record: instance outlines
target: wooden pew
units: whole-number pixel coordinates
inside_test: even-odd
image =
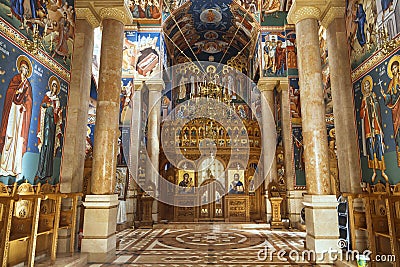
[[[2,266],[6,266],[13,265],[25,262],[29,266],[34,266],[34,263],[36,254],[45,254],[49,255],[53,264],[56,259],[59,229],[70,229],[71,233],[70,252],[74,252],[76,225],[77,207],[79,198],[83,193],[76,193],[62,194],[59,189],[59,185],[53,186],[47,183],[43,185],[34,186],[26,182],[18,186],[15,183],[12,187],[0,183],[0,234],[1,238],[0,243],[0,256]],[[62,199],[71,199],[71,207],[66,210],[61,210],[61,205]]]
[[[54,262],[56,259],[58,236],[58,231],[60,218],[61,208],[61,200],[64,195],[59,192],[59,185],[53,186],[47,183],[41,186],[41,192],[44,196],[44,200],[42,200],[40,211],[39,219],[38,234],[38,238],[40,238],[40,242],[37,243],[36,248],[37,252],[50,252],[51,261]],[[50,241],[50,247],[48,244]]]
[[[385,185],[380,182],[373,186],[367,185],[367,192],[359,194],[344,194],[344,196],[348,198],[350,219],[351,234],[352,250],[356,249],[356,239],[355,230],[367,231],[368,241],[368,248],[372,253],[372,259],[374,259],[376,255],[395,255],[396,259],[400,258],[399,248],[400,234],[400,184],[395,186],[392,193],[389,183]],[[365,212],[356,210],[354,208],[353,203],[356,198],[363,198],[364,204]],[[389,251],[382,245],[385,240],[389,242],[390,246]],[[377,266],[376,262],[372,261],[370,266]]]
[[[71,201],[71,205],[70,209],[67,209],[61,210],[59,225],[59,229],[69,229],[71,233],[70,242],[70,253],[74,254],[75,248],[75,237],[77,222],[76,220],[77,216],[77,208],[79,197],[81,197],[84,195],[81,193],[67,193],[62,196],[65,199],[70,199]]]
[[[11,223],[8,223],[12,217],[14,205],[14,196],[16,192],[17,186],[16,182],[13,186],[9,187],[2,183],[0,183],[0,230],[1,243],[0,244],[0,258],[2,266],[6,266],[8,261],[9,241],[10,234],[11,228]]]
[[[40,208],[41,200],[43,197],[40,193],[40,185],[36,187],[37,188],[26,182],[18,186],[14,195],[13,196],[14,200],[12,204],[12,212],[6,223],[6,229],[10,229],[5,233],[4,244],[5,248],[2,261],[2,266],[14,265],[26,261],[28,266],[34,266],[35,252]]]

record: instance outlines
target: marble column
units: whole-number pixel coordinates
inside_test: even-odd
[[[329,65],[331,80],[331,84],[333,105],[333,109],[335,120],[335,128],[340,186],[341,192],[361,193],[361,185],[360,187],[361,177],[361,173],[358,149],[358,138],[356,130],[351,73],[351,69],[346,37],[346,28],[344,16],[345,10],[345,6],[334,9],[330,9],[327,14],[334,12],[336,18],[331,15],[329,21],[322,20],[323,24],[327,29],[327,40],[329,55]]]
[[[271,146],[276,146],[276,132],[272,131],[275,136],[271,136],[271,126],[274,127],[276,126],[274,115],[274,87],[278,84],[278,80],[274,79],[261,79],[258,84],[258,87],[261,93],[262,126],[262,144],[263,152],[262,156],[263,164],[264,184],[266,216],[266,222],[270,221],[272,214],[272,209],[271,204],[268,198],[268,186],[271,181],[278,182],[277,168],[276,159],[276,153],[264,153],[269,150],[271,150]],[[273,123],[272,123],[267,120],[273,120]],[[273,127],[272,130],[275,130]],[[275,152],[275,149],[272,150]]]
[[[307,194],[304,198],[306,225],[306,245],[307,249],[313,250],[319,255],[330,248],[333,249],[337,248],[337,243],[339,234],[338,229],[337,205],[336,196],[332,194],[330,179],[329,166],[327,136],[325,118],[325,108],[323,95],[321,65],[319,49],[318,23],[321,13],[320,7],[311,6],[309,1],[302,0],[296,2],[289,12],[288,17],[288,22],[296,24],[297,46],[301,101],[302,119],[303,137]],[[325,257],[321,262],[330,261]]]
[[[288,87],[289,89],[288,79],[284,79],[280,81],[280,85],[278,89],[280,95],[281,113],[281,128],[282,138],[284,153],[284,160],[285,174],[287,190],[289,191],[293,191],[295,187],[295,177],[293,159],[293,146],[292,129],[291,120],[290,103],[289,92]]]
[[[99,11],[99,14],[102,19],[102,47],[101,51],[96,118],[96,128],[94,140],[92,173],[91,182],[91,195],[87,195],[84,202],[85,212],[83,231],[82,252],[88,253],[88,262],[105,262],[111,257],[115,255],[116,245],[116,220],[118,203],[118,197],[114,192],[116,173],[118,146],[118,138],[120,134],[119,127],[119,108],[121,84],[121,77],[122,55],[124,31],[124,23],[128,22],[127,16],[129,9],[124,12],[120,9],[114,8],[104,8]]]
[[[359,156],[358,139],[355,121],[355,109],[353,99],[353,93],[351,75],[351,68],[346,38],[345,7],[344,1],[340,6],[331,7],[326,11],[321,23],[327,30],[327,40],[329,55],[329,64],[331,80],[331,87],[333,106],[333,111],[335,119],[335,126],[337,153],[339,173],[340,188],[341,192],[358,193],[363,192],[360,185],[361,179],[361,170]],[[365,232],[354,229],[350,229],[355,232],[356,239],[355,243],[356,245],[355,249],[362,251],[366,250],[367,240]],[[363,211],[364,205],[362,199],[355,199],[353,205],[356,210]]]
[[[258,87],[262,95],[261,107],[262,109],[262,119],[263,149],[265,145],[276,145],[276,143],[268,144],[270,140],[276,141],[276,132],[272,138],[268,133],[271,131],[271,122],[266,121],[267,119],[271,119],[275,120],[273,110],[274,110],[274,89],[278,82],[279,81],[270,79],[266,80],[260,80]],[[268,183],[273,181],[277,182],[278,179],[276,159],[274,154],[269,155],[264,153],[263,156],[263,164],[264,176],[268,176],[264,180]],[[268,156],[273,156],[272,162]],[[274,122],[275,127],[275,121]]]
[[[153,197],[157,198],[159,191],[159,163],[160,141],[161,112],[161,93],[164,87],[163,81],[156,82],[152,81],[152,84],[146,84],[149,90],[149,112],[147,138],[148,142],[147,145],[147,149],[149,157],[149,160],[147,165],[146,176],[147,183],[151,182],[150,183],[154,188],[153,193]],[[152,214],[153,222],[158,223],[158,202],[156,199],[153,201]]]
[[[85,157],[86,139],[89,101],[90,97],[92,59],[89,55],[93,54],[94,36],[94,28],[99,26],[99,22],[94,16],[89,9],[82,8],[75,9],[77,18],[72,59],[71,78],[67,111],[66,125],[64,137],[64,142],[60,183],[60,189],[62,193],[78,192],[82,192],[83,184],[83,177]],[[71,233],[69,229],[60,229],[58,243],[57,247],[59,252],[68,252]],[[72,203],[63,201],[63,205],[68,210]],[[78,209],[78,217],[80,213]]]
[[[127,200],[127,219],[129,226],[133,225],[134,221],[134,215],[136,203],[135,202],[136,200],[135,195],[137,192],[138,171],[139,161],[141,134],[141,126],[142,104],[142,91],[141,91],[143,84],[142,82],[135,82],[134,87],[134,92],[132,101],[133,103],[133,109],[130,127],[130,135],[129,158],[129,170],[131,175],[128,189]]]

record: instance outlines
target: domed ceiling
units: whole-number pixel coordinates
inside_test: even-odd
[[[233,0],[193,0],[187,2],[172,12],[165,22],[163,28],[168,49],[170,55],[174,58],[175,62],[184,62],[189,58],[193,61],[210,61],[219,62],[225,64],[231,58],[239,54],[247,58],[251,58],[254,54],[255,47],[257,43],[259,30],[260,26],[256,19],[241,6]]]

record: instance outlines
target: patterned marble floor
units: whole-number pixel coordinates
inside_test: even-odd
[[[223,225],[205,225],[201,227],[186,225],[184,229],[169,228],[165,229],[128,229],[118,233],[118,240],[117,255],[113,261],[105,264],[91,264],[90,267],[117,266],[133,266],[148,267],[152,266],[165,267],[225,266],[314,266],[311,262],[306,261],[300,262],[293,262],[288,256],[284,256],[287,260],[278,259],[277,255],[271,253],[274,249],[276,253],[282,249],[286,251],[297,251],[301,253],[304,249],[305,233],[288,230],[271,230],[264,228],[257,228],[257,225],[249,225],[249,227],[239,227]],[[267,248],[267,258],[263,260],[265,248]]]

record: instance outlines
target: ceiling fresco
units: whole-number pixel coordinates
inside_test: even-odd
[[[211,61],[220,62],[225,64],[230,58],[239,54],[245,57],[251,57],[254,53],[260,26],[254,15],[247,10],[235,1],[229,0],[194,0],[186,2],[178,8],[166,19],[163,27],[166,38],[165,38],[170,55],[173,55],[177,62],[182,61],[187,61],[188,58],[193,61]]]

